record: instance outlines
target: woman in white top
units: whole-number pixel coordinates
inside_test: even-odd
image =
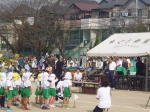
[[[32,63],[32,67],[33,69],[37,68],[37,62],[36,57],[34,57]]]
[[[99,104],[97,105],[93,111],[94,112],[103,112],[104,109],[109,109],[111,106],[111,96],[110,98],[111,92],[111,88],[110,90],[108,79],[106,77],[102,77],[101,80],[101,88],[98,89],[96,98],[99,100]]]
[[[96,68],[100,69],[101,71],[103,67],[103,63],[101,58],[97,58],[99,59],[96,61]]]
[[[76,57],[74,60],[74,67],[78,67],[79,65],[79,60],[78,62]]]

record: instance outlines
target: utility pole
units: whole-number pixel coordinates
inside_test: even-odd
[[[136,0],[136,19],[138,16],[138,0]]]

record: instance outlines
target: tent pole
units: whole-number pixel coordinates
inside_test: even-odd
[[[148,76],[149,66],[148,65],[149,61],[149,57],[147,55],[146,57],[146,75],[145,79],[146,77],[145,82],[145,90],[147,93],[148,89]]]

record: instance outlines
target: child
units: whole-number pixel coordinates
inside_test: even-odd
[[[47,74],[49,73],[44,72],[43,76],[42,80],[43,78],[43,85],[42,83],[43,89],[42,93],[43,97],[43,102],[42,109],[46,109],[49,110],[50,109],[47,105],[48,100],[49,96],[49,94],[50,82],[48,80],[48,75]]]
[[[28,74],[23,74],[22,79],[22,85],[21,83],[22,87],[21,94],[22,100],[23,110],[29,110],[31,109],[27,108],[27,103],[28,105],[29,98],[32,93],[31,84],[30,80],[28,80],[29,76],[28,78]]]
[[[13,84],[13,93],[12,91],[13,99],[13,104],[14,106],[18,106],[17,99],[18,98],[16,98],[18,94],[19,83],[18,79],[19,81],[19,75],[16,70],[14,70],[14,74],[12,82]]]
[[[50,106],[49,104],[50,107],[55,107],[54,104],[56,93],[55,84],[58,80],[57,78],[56,80],[56,75],[54,74],[50,74],[49,77],[50,83],[51,81],[49,91],[50,97],[49,102]]]
[[[62,76],[61,75],[60,80],[57,85],[56,90],[57,95],[56,96],[55,98],[56,102],[54,103],[59,103],[58,99],[59,97],[62,101],[63,99],[63,89],[62,91],[63,85],[63,80],[64,76]]]
[[[3,71],[3,73],[0,73],[0,103],[1,109],[5,109],[5,87],[6,79],[6,75]]]
[[[12,85],[13,72],[9,72],[7,78],[6,83],[5,94],[6,92],[6,97],[8,101],[7,102],[7,106],[6,111],[12,111],[12,108],[11,110],[10,105],[12,98],[13,84]]]
[[[71,83],[72,76],[70,72],[66,72],[65,77],[65,79],[63,83],[63,94],[64,98],[63,103],[63,108],[68,109],[70,109],[68,105],[69,103],[69,98],[71,97],[72,91],[71,92],[72,81]]]
[[[42,89],[41,85],[42,87],[40,79],[38,80],[37,78],[35,81],[37,85],[36,91],[35,92],[36,98],[35,99],[35,103],[38,104],[42,105]],[[39,100],[38,102],[38,98],[39,96]]]

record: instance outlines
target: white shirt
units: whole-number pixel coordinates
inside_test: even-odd
[[[96,61],[96,67],[100,69],[102,69],[103,65],[103,62],[101,61]]]
[[[13,78],[14,74],[13,72],[9,72],[7,76],[7,79],[10,80]]]
[[[10,87],[9,90],[13,90],[13,87],[12,80],[6,80],[6,88]]]
[[[63,81],[63,85],[64,89],[65,87],[69,88],[67,87],[72,86],[72,84],[71,80],[65,80]]]
[[[65,81],[59,81],[57,85],[57,89],[60,89],[60,93],[63,94],[63,89],[62,91],[63,86],[63,82]]]
[[[46,72],[40,74],[44,74],[42,76],[42,80],[45,81],[47,81],[49,77],[49,74]]]
[[[110,108],[111,107],[111,103],[110,92],[110,87],[101,87],[100,89],[99,87],[96,98],[99,98],[99,102],[98,107],[101,108]]]
[[[119,59],[116,63],[117,66],[121,67],[122,67],[122,61]],[[120,65],[121,66],[119,66],[119,65]]]
[[[30,72],[26,72],[27,76],[28,74],[28,79],[30,79],[30,76],[33,74]]]
[[[32,64],[32,68],[36,68],[37,67],[37,63],[36,59],[33,59]]]
[[[38,80],[35,80],[35,82],[38,88],[39,86],[40,88],[40,84]]]
[[[75,80],[80,81],[82,78],[82,73],[80,71],[79,73],[75,72],[74,77]]]
[[[22,81],[22,85],[21,83],[23,89],[25,87],[30,87],[31,85],[31,84],[30,80],[25,80],[27,81]]]
[[[109,65],[109,70],[115,70],[116,66],[116,63],[115,62],[111,62]]]
[[[55,88],[55,83],[59,80],[52,80],[52,82],[50,84],[50,88]]]
[[[16,81],[12,81],[13,87],[15,87],[19,86],[19,84],[18,80]]]
[[[44,81],[43,84],[44,89],[49,89],[50,83],[48,81]]]
[[[129,68],[131,62],[130,59],[127,59],[128,65]]]

